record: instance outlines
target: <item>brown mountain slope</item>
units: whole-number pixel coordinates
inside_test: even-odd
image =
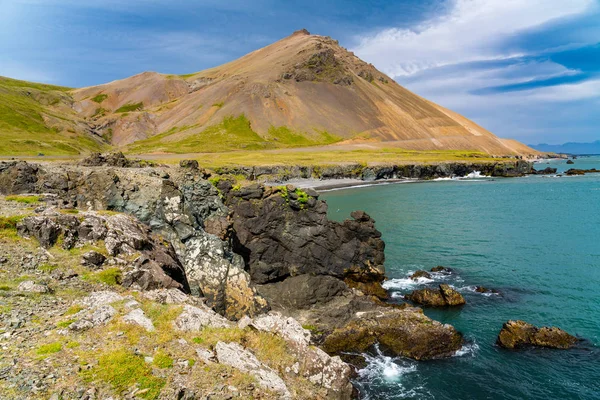
[[[74,90],[75,110],[89,121],[94,130],[110,138],[113,145],[128,146],[131,151],[146,152],[158,151],[191,152],[215,151],[239,148],[270,148],[324,144],[350,139],[354,142],[364,140],[388,142],[390,146],[419,150],[475,150],[497,155],[520,154],[536,154],[534,150],[517,142],[504,141],[466,118],[413,94],[373,67],[341,47],[331,38],[310,34],[303,30],[227,64],[186,76],[165,75],[149,72],[103,85]]]

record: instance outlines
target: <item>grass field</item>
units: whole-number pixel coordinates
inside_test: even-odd
[[[139,154],[131,157],[138,157],[166,164],[178,163],[182,159],[196,159],[202,167],[213,169],[218,167],[231,166],[280,165],[301,166],[330,165],[349,163],[358,163],[367,165],[380,164],[411,164],[415,163],[424,164],[450,162],[493,162],[502,160],[483,153],[466,151],[412,151],[395,148],[385,148],[374,150],[327,150],[322,146],[313,150],[309,148],[295,149],[284,149],[260,151],[237,151],[213,153],[179,154]]]

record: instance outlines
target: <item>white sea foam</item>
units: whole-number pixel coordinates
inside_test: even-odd
[[[492,177],[484,175],[479,171],[474,171],[462,177],[455,176],[451,177],[447,177],[432,179],[435,181],[453,181],[460,180],[469,181],[473,181],[492,178]]]
[[[435,280],[423,277],[420,277],[414,280],[408,277],[406,278],[396,278],[385,281],[382,285],[383,288],[387,290],[404,290],[411,289],[418,286],[423,285],[430,283]]]
[[[495,296],[499,296],[500,294],[496,292],[478,292],[477,290],[477,286],[469,285],[471,286],[465,286],[456,288],[457,291],[462,292],[469,292],[473,293],[487,297]]]
[[[395,358],[383,355],[378,346],[375,346],[376,355],[363,354],[364,357],[367,364],[366,367],[358,371],[359,378],[370,380],[378,380],[383,379],[387,381],[398,381],[402,376],[417,370],[416,362],[407,359]]]
[[[461,347],[454,355],[454,357],[458,357],[467,356],[475,357],[476,352],[479,350],[479,346],[475,343],[474,342],[472,343],[466,344]]]

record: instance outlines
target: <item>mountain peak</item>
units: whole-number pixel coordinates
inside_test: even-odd
[[[298,30],[293,32],[291,36],[307,36],[312,34],[308,31],[309,30],[303,28],[303,29]]]

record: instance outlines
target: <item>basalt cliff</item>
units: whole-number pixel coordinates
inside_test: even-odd
[[[80,164],[37,164],[18,162],[0,163],[1,218],[0,243],[2,290],[0,294],[2,344],[13,357],[0,360],[1,390],[25,398],[32,389],[37,397],[88,398],[115,396],[154,398],[202,398],[207,395],[273,398],[348,398],[357,395],[351,384],[353,370],[361,365],[359,353],[371,351],[376,344],[387,352],[420,360],[451,356],[462,347],[463,336],[452,327],[426,317],[419,307],[386,303],[387,295],[381,284],[385,278],[383,241],[372,217],[358,210],[342,223],[327,220],[327,205],[315,191],[298,189],[291,185],[274,187],[256,183],[243,186],[225,177],[211,176],[194,161],[182,162],[179,167],[153,166],[119,157],[97,156]],[[134,370],[136,377],[118,377]]]

